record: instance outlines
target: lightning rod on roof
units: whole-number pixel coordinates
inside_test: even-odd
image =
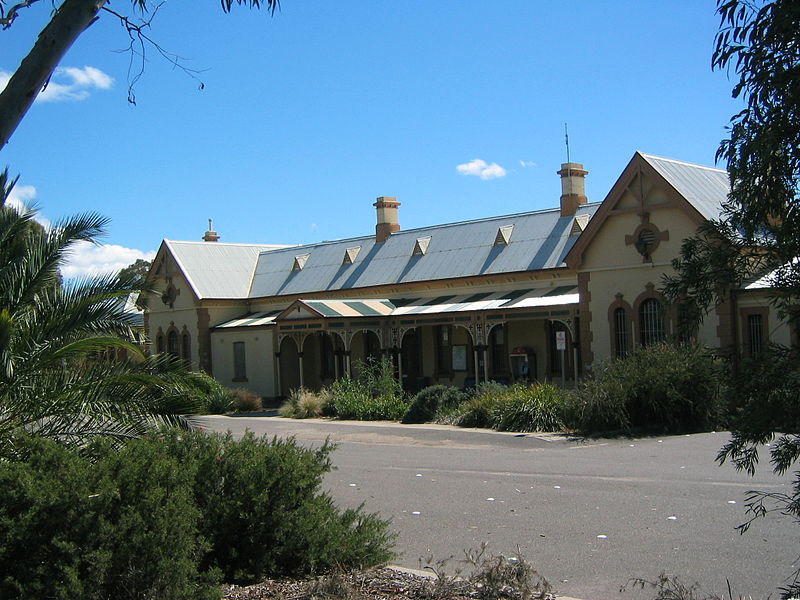
[[[570,157],[569,142],[568,129],[568,125],[565,121],[565,141],[566,149],[567,163],[570,163]]]

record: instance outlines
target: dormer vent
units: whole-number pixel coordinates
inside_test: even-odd
[[[569,235],[574,236],[580,235],[586,227],[589,221],[590,217],[589,215],[577,215],[574,219],[572,225]]]
[[[429,244],[431,240],[431,235],[426,237],[418,238],[415,243],[412,255],[415,256],[421,256],[426,254]]]
[[[494,242],[493,246],[506,246],[509,244],[514,227],[514,224],[506,226],[500,227],[497,232]]]
[[[303,269],[307,261],[311,254],[301,254],[303,255],[298,255],[294,257],[294,261],[292,269],[294,271],[298,271]]]
[[[350,265],[354,263],[361,249],[361,246],[355,246],[357,247],[346,248],[343,260],[342,265]]]

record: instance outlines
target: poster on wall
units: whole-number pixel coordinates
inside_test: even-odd
[[[452,348],[452,368],[456,371],[466,371],[467,367],[467,345],[454,345]]]

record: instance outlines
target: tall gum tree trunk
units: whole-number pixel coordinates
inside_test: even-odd
[[[23,60],[0,95],[0,150],[5,146],[43,87],[63,57],[83,31],[94,22],[100,9],[106,4],[107,0],[65,0],[39,35],[37,40],[31,51]]]

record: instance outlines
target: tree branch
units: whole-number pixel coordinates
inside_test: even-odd
[[[28,7],[41,0],[24,0],[14,5],[6,13],[0,4],[0,25],[4,31],[11,26],[17,17],[19,9]]]
[[[0,94],[0,150],[4,147],[52,73],[63,57],[83,31],[93,23],[99,11],[108,0],[65,0],[46,27],[42,31],[32,49],[9,80],[7,86]]]
[[[189,76],[199,82],[201,90],[205,85],[197,76],[201,71],[186,67],[182,62],[183,58],[177,54],[166,50],[143,31],[150,26],[152,21],[165,2],[161,2],[152,9],[149,18],[138,23],[132,21],[129,17],[106,6],[102,7],[103,11],[117,18],[125,29],[130,39],[129,46],[119,52],[130,52],[130,62],[128,72],[128,102],[136,106],[134,87],[144,73],[146,57],[146,46],[150,45],[166,60]],[[134,60],[137,55],[140,59],[140,64],[135,75],[131,76],[134,66]]]

